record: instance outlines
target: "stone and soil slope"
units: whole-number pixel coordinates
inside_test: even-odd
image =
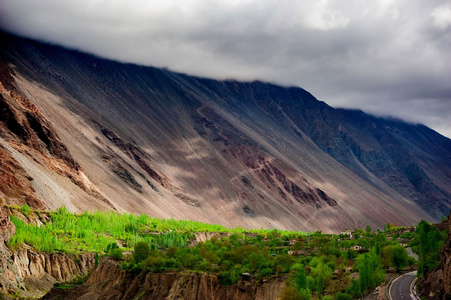
[[[230,227],[271,228],[332,232],[369,225],[377,229],[390,222],[400,225],[412,225],[422,218],[433,220],[448,212],[451,202],[451,141],[426,127],[373,117],[358,111],[335,109],[320,101],[301,88],[287,88],[261,82],[218,81],[198,78],[159,69],[115,62],[58,47],[16,37],[1,33],[0,64],[0,195],[7,204],[29,205],[34,208],[56,209],[62,205],[75,212],[97,209],[146,213],[154,217],[188,219],[220,224]]]

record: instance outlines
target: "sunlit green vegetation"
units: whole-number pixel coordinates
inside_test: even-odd
[[[440,248],[447,235],[425,221],[421,221],[416,230],[384,224],[384,231],[374,231],[368,226],[364,229],[354,229],[351,235],[330,235],[317,232],[309,234],[297,232],[274,230],[245,230],[241,228],[228,229],[222,226],[189,221],[155,219],[144,215],[121,214],[113,212],[86,212],[82,214],[71,214],[63,207],[49,215],[51,221],[42,226],[28,225],[19,219],[12,216],[12,220],[16,226],[16,233],[7,244],[10,248],[26,243],[41,251],[51,252],[55,251],[76,252],[87,251],[96,253],[96,262],[104,255],[121,262],[121,267],[129,273],[154,272],[162,272],[166,270],[180,270],[198,272],[206,272],[216,274],[223,285],[235,284],[241,279],[252,277],[259,279],[283,275],[288,276],[286,287],[282,293],[282,299],[356,299],[364,296],[386,279],[386,272],[400,272],[408,268],[413,269],[418,262],[408,255],[406,247],[408,243],[419,256],[419,275],[432,268],[438,263]],[[193,245],[193,239],[196,232],[213,232],[211,240]],[[26,216],[33,212],[26,207],[18,209]]]
[[[235,228],[227,228],[223,226],[193,221],[153,218],[146,215],[137,216],[129,213],[105,212],[98,211],[75,214],[69,213],[64,206],[50,214],[51,221],[43,226],[29,224],[11,215],[11,219],[16,227],[16,233],[8,243],[9,247],[14,247],[23,243],[29,244],[40,251],[49,252],[57,251],[70,252],[104,252],[108,245],[119,242],[124,249],[132,249],[135,244],[142,241],[147,243],[156,249],[174,246],[183,248],[191,240],[194,232],[243,233],[262,233],[269,232],[269,230],[245,230],[239,227]],[[27,216],[31,210],[27,205],[18,209]],[[282,234],[292,234],[286,231]]]

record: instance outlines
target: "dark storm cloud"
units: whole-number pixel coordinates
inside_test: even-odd
[[[382,1],[360,0],[341,1],[325,0],[247,0],[221,1],[183,0],[169,1],[135,0],[126,1],[114,0],[105,1],[43,0],[0,0],[0,21],[3,28],[22,35],[60,44],[117,60],[169,68],[176,71],[222,79],[231,78],[246,80],[259,79],[289,85],[302,86],[320,99],[336,107],[358,108],[371,113],[399,117],[409,121],[423,123],[450,137],[451,133],[451,5],[447,0],[424,1],[416,0]]]

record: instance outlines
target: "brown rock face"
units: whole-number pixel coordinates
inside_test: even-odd
[[[50,124],[35,105],[25,98],[21,96],[14,91],[10,91],[9,97],[0,96],[0,119],[3,124],[1,134],[3,137],[7,137],[11,133],[23,143],[43,154],[49,154],[54,157],[60,159],[71,169],[77,170],[79,166],[68,151],[66,146],[62,143]],[[8,93],[8,91],[2,87],[0,87],[3,93]]]
[[[15,232],[15,228],[14,224],[10,221],[10,218],[9,211],[4,209],[3,206],[0,206],[0,245],[4,245],[5,242],[8,241],[11,236],[14,236]]]
[[[0,193],[4,195],[7,204],[16,204],[21,205],[26,204],[35,209],[46,209],[45,203],[36,194],[32,184],[33,179],[23,168],[16,158],[12,155],[13,151],[26,155],[43,166],[56,173],[67,178],[84,191],[108,204],[110,204],[89,181],[82,170],[65,145],[61,141],[50,122],[45,118],[36,105],[24,97],[20,96],[15,90],[7,90],[0,81],[0,138],[4,139],[0,146]],[[0,69],[0,73],[4,73],[9,70],[3,65],[4,69]],[[9,81],[7,87],[13,83]]]
[[[217,276],[208,274],[184,273],[180,273],[168,271],[163,273],[152,273],[133,275],[129,274],[122,270],[117,262],[105,259],[101,261],[86,283],[76,289],[68,291],[57,290],[53,290],[42,299],[46,299],[81,299],[137,299],[178,299],[195,300],[206,299],[229,299],[233,300],[250,299],[277,299],[280,293],[285,286],[286,277],[272,278],[264,282],[257,282],[253,279],[245,280],[241,278],[236,285],[224,286],[219,284]]]
[[[7,204],[16,204],[21,206],[26,204],[35,209],[44,209],[45,207],[41,200],[36,197],[34,188],[33,188],[31,183],[33,178],[28,175],[15,158],[14,159],[1,143],[0,145],[0,194],[4,195]]]

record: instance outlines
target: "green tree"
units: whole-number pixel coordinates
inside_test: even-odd
[[[417,240],[419,244],[418,250],[419,254],[418,263],[418,270],[417,272],[418,276],[422,276],[437,265],[440,260],[441,238],[441,234],[435,227],[431,225],[425,220],[421,220],[418,225],[416,230],[417,236]]]
[[[296,271],[295,276],[295,281],[296,287],[299,291],[302,289],[307,289],[308,286],[307,279],[305,272],[305,269],[303,265],[301,265],[301,267]]]
[[[406,249],[402,246],[398,244],[398,245],[391,246],[390,257],[390,262],[393,268],[395,268],[397,273],[399,273],[401,269],[408,265],[408,254]]]
[[[375,250],[372,249],[369,253],[366,253],[357,257],[356,263],[356,267],[359,273],[359,289],[362,294],[369,288],[373,288],[380,284],[385,277],[385,274],[381,268],[380,260],[378,256],[376,255]]]
[[[312,298],[310,290],[306,289],[301,289],[299,292],[300,299],[303,300],[311,300]]]
[[[335,300],[352,300],[352,296],[348,295],[349,294],[339,292],[339,294],[338,292],[335,296]]]
[[[305,244],[303,240],[299,241],[296,241],[291,247],[291,249],[295,251],[302,250],[305,246]]]
[[[323,260],[321,257],[320,261],[315,268],[312,269],[312,274],[314,275],[316,290],[317,293],[319,298],[322,299],[322,294],[324,290],[325,286],[325,282],[332,276],[332,272],[333,272]]]
[[[276,256],[273,262],[273,268],[279,269],[280,272],[287,272],[290,268],[295,262],[295,260],[292,255],[286,254],[282,254]],[[282,268],[277,268],[280,266]]]
[[[149,256],[150,252],[149,244],[145,242],[137,242],[134,247],[133,258],[136,263],[139,263],[146,259]]]

